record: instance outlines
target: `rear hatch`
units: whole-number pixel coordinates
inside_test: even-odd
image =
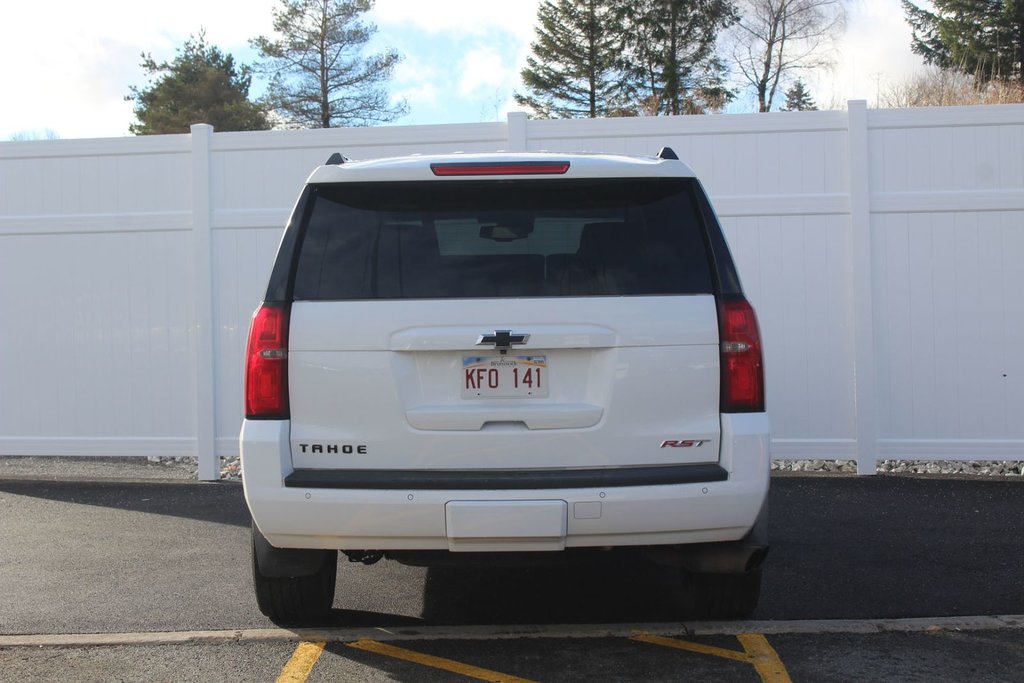
[[[292,460],[295,468],[380,470],[604,468],[718,462],[720,435],[718,317],[704,230],[695,199],[701,188],[690,178],[519,179],[445,179],[411,182],[345,182],[311,186],[296,260],[289,329],[288,364]]]

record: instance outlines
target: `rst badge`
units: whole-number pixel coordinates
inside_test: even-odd
[[[661,444],[660,448],[681,448],[698,447],[708,442],[708,440],[691,440],[664,440]]]

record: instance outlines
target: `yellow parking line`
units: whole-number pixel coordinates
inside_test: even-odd
[[[746,652],[753,657],[752,663],[764,683],[792,683],[788,673],[777,653],[762,634],[741,634],[736,636]]]
[[[642,633],[631,637],[632,640],[702,654],[733,660],[752,665],[763,683],[792,683],[787,671],[777,653],[762,634],[741,634],[736,637],[744,648],[743,652],[671,638]]]
[[[532,681],[447,659],[417,652],[372,640],[363,639],[358,641],[346,644],[350,647],[443,670],[494,683],[533,683]]]
[[[744,664],[754,664],[750,654],[711,645],[704,645],[700,643],[694,643],[684,640],[679,640],[662,636],[653,636],[646,633],[642,633],[630,639],[653,645],[658,645],[701,654],[709,654],[713,656],[740,661]]]
[[[750,654],[738,651],[665,637],[648,634],[640,634],[630,638],[633,640],[681,650],[730,659],[750,664],[754,663]]]
[[[290,659],[276,680],[276,683],[305,683],[309,675],[324,649],[326,641],[302,641],[298,646]]]

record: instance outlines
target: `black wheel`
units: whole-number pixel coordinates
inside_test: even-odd
[[[254,524],[252,528],[252,557],[253,579],[257,603],[261,612],[275,622],[293,623],[318,620],[324,617],[332,607],[335,590],[338,554],[335,550],[297,550],[277,549],[269,544]]]
[[[762,569],[759,567],[742,574],[686,573],[687,607],[688,617],[704,619],[735,619],[749,616],[755,609],[759,600],[762,574]]]

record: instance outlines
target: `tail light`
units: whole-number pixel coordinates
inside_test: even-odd
[[[474,162],[434,163],[429,167],[435,176],[470,176],[493,175],[555,175],[565,174],[570,166],[570,162],[566,161],[546,162],[513,162]]]
[[[283,307],[264,304],[254,314],[251,322],[246,355],[245,380],[245,414],[247,419],[287,419],[289,415],[289,406],[287,372],[287,349],[288,317],[287,310]]]
[[[765,400],[761,341],[756,316],[750,304],[743,297],[722,299],[719,303],[719,312],[721,371],[721,411],[726,413],[749,412],[764,412]]]

